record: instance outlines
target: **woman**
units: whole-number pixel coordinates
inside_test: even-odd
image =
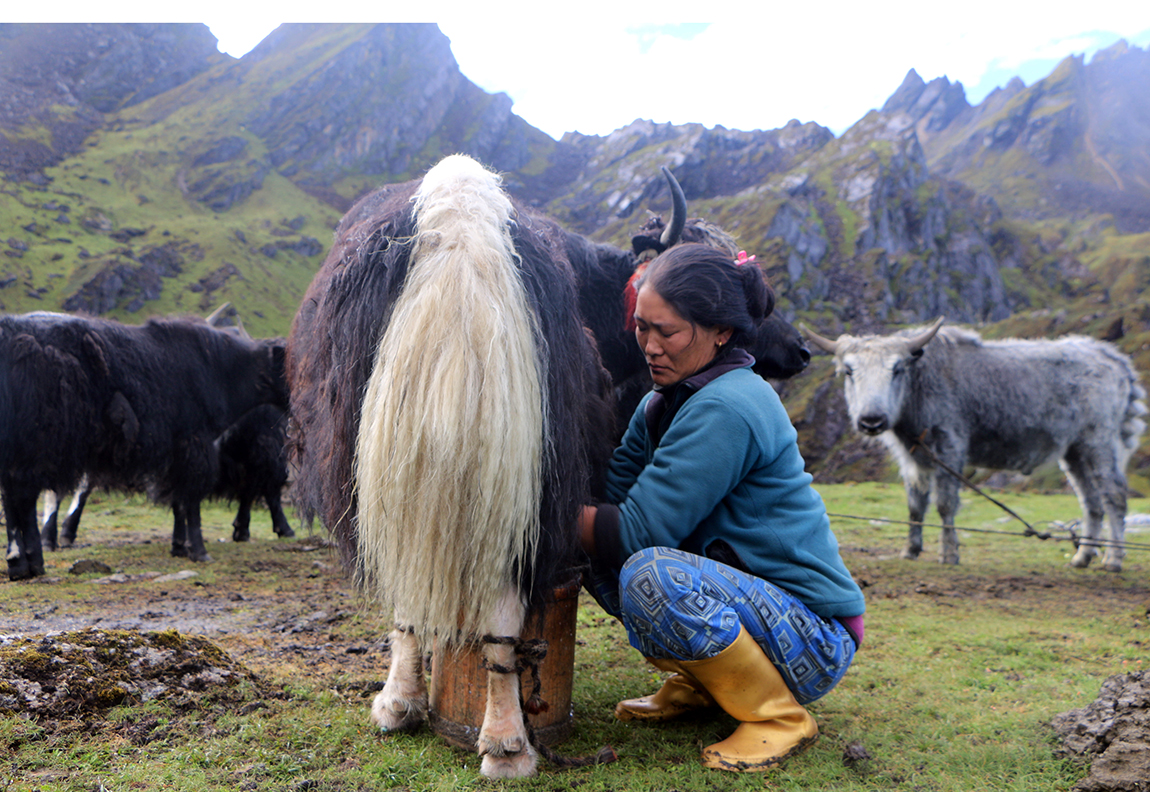
[[[592,560],[591,590],[602,606],[625,624],[631,644],[661,670],[676,671],[655,694],[618,703],[615,713],[622,720],[664,721],[694,709],[718,706],[741,722],[732,736],[703,750],[705,766],[738,771],[761,771],[779,764],[817,739],[817,724],[803,706],[832,690],[846,671],[863,636],[864,597],[843,563],[820,496],[811,488],[789,419],[772,387],[749,369],[755,360],[740,346],[772,310],[774,298],[757,265],[705,245],[683,243],[654,258],[639,280],[635,314],[637,339],[646,356],[655,388],[640,404],[611,462],[605,503],[585,507],[580,522],[580,540]]]

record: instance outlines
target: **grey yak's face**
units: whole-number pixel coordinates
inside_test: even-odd
[[[843,375],[845,386],[844,390],[851,422],[860,433],[875,436],[889,430],[898,420],[906,394],[911,369],[922,353],[921,349],[913,350],[904,338],[879,338],[859,339],[843,336],[838,339],[838,349],[835,356],[836,373]]]
[[[929,328],[891,336],[867,336],[857,337],[845,334],[833,341],[803,327],[810,341],[818,347],[834,355],[836,372],[845,377],[845,396],[852,423],[859,432],[871,436],[880,435],[897,424],[909,387],[911,375],[925,345],[931,341],[943,324],[944,318],[939,316]]]

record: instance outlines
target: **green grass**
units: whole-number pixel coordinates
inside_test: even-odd
[[[216,561],[195,567],[198,577],[165,585],[168,607],[244,592],[236,607],[255,626],[211,637],[283,693],[231,711],[175,708],[162,702],[114,708],[99,727],[47,730],[34,719],[0,714],[0,790],[172,789],[621,790],[930,790],[938,792],[1070,790],[1086,769],[1055,757],[1050,718],[1093,701],[1108,675],[1142,668],[1150,641],[1147,536],[1133,532],[1124,573],[1068,569],[1069,543],[1022,538],[1022,526],[968,492],[958,519],[961,530],[963,564],[954,568],[935,563],[937,529],[925,528],[927,549],[917,562],[899,559],[906,529],[892,521],[906,515],[901,485],[872,483],[819,486],[833,518],[844,558],[868,596],[867,636],[853,667],[839,687],[810,707],[821,725],[820,742],[783,768],[767,774],[735,775],[706,770],[698,764],[699,751],[732,731],[735,722],[723,714],[656,726],[617,722],[611,714],[615,701],[653,691],[662,678],[628,646],[623,629],[584,594],[579,605],[573,696],[575,734],[558,748],[564,755],[588,755],[609,743],[620,757],[614,764],[559,772],[542,762],[539,776],[514,783],[483,780],[475,755],[451,747],[428,729],[405,735],[380,735],[368,724],[368,707],[386,666],[382,651],[359,663],[341,647],[377,643],[386,629],[350,591],[328,550],[311,550],[316,540],[272,540],[265,513],[254,514],[251,544],[228,543],[232,511],[224,505],[205,509],[206,540]],[[117,588],[97,582],[99,575],[70,576],[65,569],[81,556],[100,559],[125,572],[179,570],[189,564],[167,556],[168,514],[136,499],[100,494],[90,506],[77,548],[49,555],[49,582],[0,584],[0,634],[33,612],[130,609],[138,598],[157,594],[145,584]],[[1036,527],[1078,516],[1072,496],[1001,493],[999,497]],[[314,636],[269,628],[318,607],[343,608],[343,616]],[[843,749],[857,742],[872,758],[852,767],[844,762]],[[299,657],[286,647],[309,639],[317,650]],[[131,740],[131,727],[153,724],[148,741]],[[1130,512],[1149,510],[1144,499],[1131,499]]]

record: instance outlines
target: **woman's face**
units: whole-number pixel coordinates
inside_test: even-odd
[[[692,324],[684,318],[652,288],[645,285],[638,292],[634,317],[636,322],[636,338],[645,355],[654,383],[663,386],[675,384],[694,374],[711,362],[723,344],[728,341],[732,333],[731,328],[706,328]]]

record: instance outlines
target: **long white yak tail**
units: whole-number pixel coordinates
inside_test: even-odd
[[[469,158],[457,155],[444,159],[426,175],[414,198],[416,232],[405,283],[380,343],[364,397],[357,446],[358,552],[365,585],[426,643],[434,636],[472,635],[493,613],[500,595],[517,582],[516,574],[528,567],[538,541],[546,414],[543,397],[547,374],[538,347],[538,325],[519,275],[509,227],[513,210],[497,176]]]

